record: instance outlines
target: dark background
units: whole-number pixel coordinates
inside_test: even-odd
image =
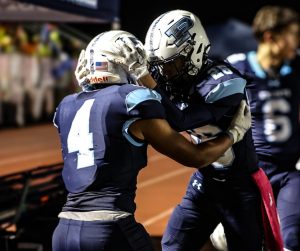
[[[142,40],[144,40],[147,29],[153,20],[161,14],[169,10],[176,9],[182,9],[190,11],[197,15],[200,19],[204,27],[208,25],[219,24],[226,21],[229,18],[235,18],[250,24],[257,10],[265,4],[275,4],[288,6],[300,11],[300,2],[296,0],[269,1],[257,0],[214,0],[160,0],[145,1],[131,0],[121,0],[120,16],[121,18],[121,28],[134,34]]]

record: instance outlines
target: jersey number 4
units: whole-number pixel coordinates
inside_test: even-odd
[[[68,152],[70,153],[74,152],[78,152],[77,157],[77,169],[93,166],[95,161],[94,161],[93,138],[93,133],[90,132],[89,127],[90,112],[95,99],[91,99],[86,101],[80,108],[77,112],[74,118],[69,132],[67,141],[68,147]]]

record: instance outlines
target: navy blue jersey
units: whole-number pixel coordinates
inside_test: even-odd
[[[179,205],[176,206],[169,220],[162,238],[162,250],[199,250],[207,240],[219,222],[223,223],[229,246],[234,251],[246,246],[245,250],[261,250],[261,232],[260,199],[257,188],[250,175],[258,170],[258,162],[253,143],[251,130],[249,130],[241,141],[235,144],[226,151],[223,156],[209,166],[197,170],[191,177],[184,195]],[[245,92],[246,80],[238,71],[225,63],[216,62],[204,71],[191,90],[188,102],[180,106],[181,110],[173,108],[164,96],[163,101],[166,108],[167,118],[175,125],[178,130],[187,129],[196,144],[215,137],[221,132],[227,130],[241,101],[246,98]],[[179,120],[171,119],[179,114]]]
[[[172,126],[179,131],[186,130],[190,133],[195,143],[200,143],[215,137],[223,131],[226,131],[242,99],[245,99],[245,92],[246,80],[239,74],[225,64],[219,63],[211,66],[198,80],[198,84],[194,85],[188,104],[182,104],[183,109],[174,109],[174,106],[164,97],[163,102],[166,108],[167,118]],[[248,131],[242,141],[229,148],[222,157],[205,169],[205,171],[209,170],[214,176],[223,177],[233,172],[237,173],[241,172],[245,173],[252,172],[257,170],[257,159],[251,135],[251,130]]]
[[[128,131],[129,125],[138,119],[165,118],[164,110],[160,100],[160,95],[154,91],[147,88],[125,84],[109,86],[100,90],[88,92],[83,92],[65,97],[58,107],[54,118],[54,122],[58,129],[61,142],[64,165],[62,175],[68,192],[68,200],[62,211],[81,211],[106,210],[120,210],[134,213],[135,207],[134,202],[138,171],[147,165],[147,143],[135,139]]]
[[[259,159],[277,164],[287,170],[294,170],[296,163],[300,156],[299,99],[300,101],[299,91],[300,83],[299,64],[296,60],[294,66],[286,64],[282,66],[277,76],[271,76],[261,68],[256,59],[256,52],[250,52],[246,54],[237,54],[231,55],[228,59],[237,68],[241,71],[251,75],[253,79],[246,88],[248,97],[250,104],[253,122],[252,125],[253,138],[255,146]]]

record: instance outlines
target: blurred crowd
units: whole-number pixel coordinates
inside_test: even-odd
[[[82,45],[82,41],[73,36],[65,36],[58,26],[47,23],[42,25],[18,24],[0,24],[0,127],[21,127],[31,123],[40,122],[47,120],[51,120],[56,106],[62,97],[76,89],[76,86],[73,74],[76,63],[78,52]]]

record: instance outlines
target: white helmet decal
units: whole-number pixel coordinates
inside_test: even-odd
[[[165,32],[165,34],[169,37],[173,36],[175,39],[174,43],[175,43],[178,48],[180,46],[189,39],[191,38],[191,33],[190,35],[189,31],[193,26],[194,24],[190,18],[186,17],[183,17],[180,19]]]

